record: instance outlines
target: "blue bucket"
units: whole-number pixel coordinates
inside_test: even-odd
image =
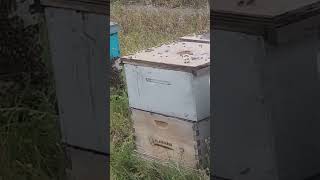
[[[119,28],[118,24],[114,23],[115,22],[110,22],[110,60],[112,61],[116,59],[120,58],[120,52],[119,35]]]

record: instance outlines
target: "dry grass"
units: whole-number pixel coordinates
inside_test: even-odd
[[[192,33],[197,33],[209,30],[209,12],[205,9],[199,9],[195,10],[178,8],[180,9],[160,8],[147,8],[142,6],[132,7],[124,6],[119,3],[114,3],[111,9],[111,20],[117,22],[121,26],[120,39],[120,45],[122,49],[122,55],[126,55],[149,47],[156,46],[175,39],[181,36]]]
[[[186,7],[199,8],[203,8],[207,6],[209,1],[210,0],[111,0],[112,3],[116,3],[115,2],[123,4],[134,4],[149,5],[160,6],[164,6],[169,8]]]

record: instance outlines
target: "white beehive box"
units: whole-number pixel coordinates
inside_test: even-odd
[[[199,166],[206,167],[209,159],[209,152],[208,150],[209,146],[208,142],[210,134],[210,123],[209,118],[207,119],[195,122],[193,121],[186,121],[179,119],[139,110],[131,109],[132,113],[132,116],[136,149],[139,154],[146,158],[164,162],[172,161],[184,166],[194,168],[198,168]]]
[[[208,118],[210,114],[210,87],[209,83],[210,75],[210,44],[197,43],[193,42],[176,42],[171,44],[151,49],[138,53],[133,56],[128,56],[121,58],[124,65],[128,91],[130,107],[143,110],[157,113],[188,120],[196,121]]]

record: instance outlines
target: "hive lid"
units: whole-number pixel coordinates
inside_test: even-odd
[[[275,39],[272,41],[277,41],[275,35],[280,28],[296,23],[300,22],[306,19],[319,15],[320,11],[320,0],[216,0],[211,7],[211,17],[214,29],[228,30],[255,34],[262,35],[268,39]],[[306,23],[305,26],[309,26]],[[294,29],[290,30],[294,32]]]
[[[142,51],[130,56],[126,56],[121,58],[122,63],[127,64],[134,64],[142,66],[150,66],[158,68],[168,69],[192,72],[209,66],[210,64],[210,44],[203,43],[189,42],[184,42],[176,42],[160,46],[161,47],[152,48]]]
[[[119,32],[119,25],[118,24],[114,22],[110,22],[110,34],[113,34]]]
[[[40,5],[50,7],[62,8],[75,10],[88,12],[98,14],[109,14],[109,1],[107,0],[80,0],[82,1],[76,0],[39,0],[41,1],[35,1],[35,5],[39,2],[40,2]]]
[[[319,2],[319,0],[216,0],[213,4],[212,9],[215,11],[225,12],[245,15],[252,16],[266,17],[271,18],[287,13],[294,13],[295,10],[309,6],[314,5],[314,4]]]
[[[179,38],[180,41],[191,42],[207,43],[210,43],[210,33],[206,33],[204,34],[197,34],[199,35],[195,34],[186,36]]]

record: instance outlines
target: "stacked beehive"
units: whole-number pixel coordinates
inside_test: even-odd
[[[165,161],[173,161],[189,167],[196,168],[206,159],[207,146],[206,140],[210,135],[210,87],[209,83],[210,79],[210,44],[205,42],[192,42],[183,40],[181,41],[146,50],[138,53],[132,56],[128,56],[121,58],[124,65],[129,98],[129,102],[132,112],[132,118],[134,126],[135,141],[137,151],[145,157]]]

